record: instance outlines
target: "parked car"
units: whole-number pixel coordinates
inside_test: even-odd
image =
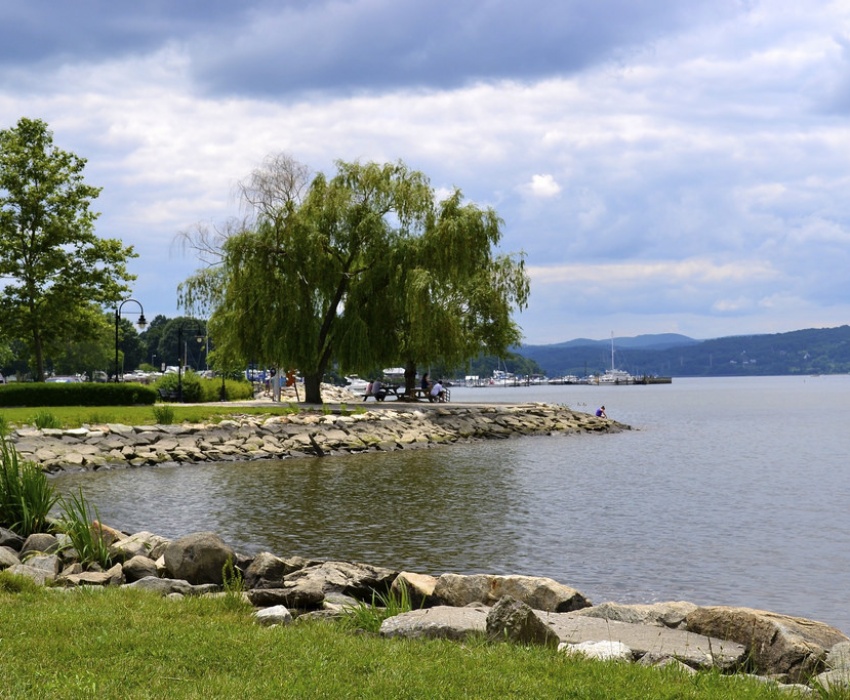
[[[44,381],[51,383],[80,383],[84,380],[77,376],[65,375],[58,375],[56,376],[49,377]]]

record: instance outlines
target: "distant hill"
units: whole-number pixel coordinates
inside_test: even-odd
[[[644,335],[631,338],[614,338],[614,365],[635,375],[688,376],[721,376],[849,373],[850,369],[850,325],[836,328],[800,330],[786,333],[727,337],[701,341],[677,334]],[[577,339],[550,345],[531,345],[519,347],[517,354],[534,361],[551,377],[573,374],[580,376],[603,371],[611,366],[611,339],[600,340]]]

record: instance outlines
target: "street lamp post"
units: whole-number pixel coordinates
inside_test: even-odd
[[[115,382],[117,383],[119,379],[118,355],[119,351],[119,321],[121,316],[121,312],[125,304],[132,302],[139,306],[139,318],[137,324],[141,330],[147,325],[144,315],[142,304],[135,299],[129,298],[122,301],[115,308]]]
[[[183,399],[182,374],[184,361],[183,350],[183,326],[179,324],[178,329],[178,401],[182,403]],[[195,323],[192,330],[194,330],[199,342],[203,339],[204,332],[200,324]]]

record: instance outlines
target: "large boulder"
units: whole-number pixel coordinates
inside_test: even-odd
[[[158,570],[155,561],[143,555],[137,555],[124,562],[122,569],[126,581],[133,582],[150,576],[154,577],[158,577]]]
[[[462,641],[469,638],[486,634],[488,607],[469,607],[459,608],[444,606],[415,610],[385,619],[380,626],[380,636],[391,638],[398,637],[412,639],[445,639]]]
[[[699,608],[687,615],[686,622],[687,629],[696,633],[734,641],[745,646],[748,660],[752,663],[754,672],[760,675],[786,674],[790,682],[805,682],[812,676],[823,670],[827,651],[840,642],[850,641],[842,632],[824,623],[750,608],[717,606]]]
[[[262,552],[256,555],[244,573],[243,581],[246,590],[257,588],[276,588],[281,587],[284,576],[288,573],[286,562],[282,559],[268,552]]]
[[[112,560],[125,562],[137,556],[144,556],[154,560],[163,554],[170,541],[165,538],[149,532],[143,531],[115,541],[109,547],[109,552]]]
[[[194,585],[209,583],[221,585],[223,581],[223,570],[228,561],[234,563],[236,559],[236,552],[216,534],[211,532],[200,532],[185,536],[173,541],[164,549],[164,560],[167,574],[171,578],[184,580]]]
[[[52,553],[58,550],[60,545],[59,541],[54,535],[47,533],[33,533],[26,538],[21,547],[20,552],[21,557],[31,552]]]
[[[591,606],[590,601],[577,590],[557,582],[550,578],[525,576],[501,576],[481,574],[473,575],[443,574],[438,578],[433,595],[447,605],[461,607],[472,603],[495,604],[498,600],[507,595],[527,604],[533,609],[549,612],[568,612]]]
[[[342,593],[361,600],[371,601],[374,593],[386,595],[397,575],[396,571],[361,563],[328,561],[293,572],[284,576],[284,585],[289,588],[306,587],[312,588],[317,586],[326,593],[333,592]]]
[[[486,619],[486,629],[488,638],[493,641],[509,641],[521,644],[530,644],[557,647],[560,641],[558,635],[540,619],[528,605],[508,596],[504,596],[490,610]]]

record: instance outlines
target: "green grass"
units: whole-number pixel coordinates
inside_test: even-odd
[[[109,406],[83,407],[68,406],[64,407],[51,407],[50,412],[61,428],[78,428],[85,424],[120,423],[130,425],[154,425],[157,421],[155,411],[149,406]],[[207,406],[201,405],[172,406],[174,423],[191,422],[189,423],[216,422],[237,414],[242,415],[287,415],[299,412],[303,409],[294,404],[283,404],[251,407],[235,406]],[[36,424],[37,410],[29,407],[0,408],[0,415],[5,425],[12,427],[31,426]]]
[[[752,680],[701,673],[695,677],[623,663],[591,662],[544,649],[474,640],[470,642],[386,640],[370,634],[351,632],[336,624],[318,622],[271,628],[256,625],[246,608],[229,608],[223,598],[171,601],[139,591],[112,589],[102,592],[25,592],[16,595],[0,592],[0,651],[3,661],[2,697],[7,700],[19,699],[96,697],[100,700],[147,698],[194,699],[239,698],[344,698],[379,699],[574,698],[582,700],[680,699],[749,700],[789,698],[775,689]]]

